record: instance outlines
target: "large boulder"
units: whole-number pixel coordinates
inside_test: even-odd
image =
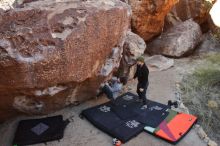
[[[146,48],[146,44],[142,38],[136,34],[132,33],[134,32],[128,31],[126,37],[124,45],[124,53],[123,57],[126,58],[127,61],[126,62],[131,65],[135,63],[137,58],[138,57],[144,54]]]
[[[131,6],[132,10],[132,27],[133,31],[139,35],[146,41],[150,40],[151,39],[155,36],[156,36],[162,32],[164,25],[164,21],[165,17],[167,14],[178,1],[179,0],[128,0],[128,2]]]
[[[174,66],[174,59],[172,59],[165,57],[161,55],[155,55],[153,56],[152,56],[148,58],[147,58],[145,62],[148,67],[150,72],[159,71],[163,71],[168,69]]]
[[[201,26],[202,32],[204,33],[208,32],[210,28],[209,27],[209,18],[210,20],[209,10],[210,10],[212,5],[212,1],[210,0],[179,0],[179,2],[175,5],[170,13],[171,13],[176,17],[178,17],[181,21],[185,21],[191,19],[192,19]]]
[[[139,36],[130,31],[128,31],[126,37],[124,45],[124,48],[122,60],[121,59],[120,66],[118,72],[118,76],[122,77],[126,77],[131,78],[133,77],[134,73],[135,70],[134,65],[136,62],[137,57],[138,57],[144,54],[146,47],[145,41]]]
[[[187,55],[193,51],[197,45],[199,45],[202,40],[202,33],[199,25],[192,20],[188,20],[172,28],[165,32],[159,37],[150,43],[148,45],[147,52],[151,53],[152,54],[161,54],[166,56],[175,57],[181,57]]]
[[[179,2],[173,7],[172,12],[177,16],[183,21],[187,20],[192,18],[194,21],[200,24],[201,24],[205,23],[208,19],[209,15],[209,8],[210,10],[209,4],[210,3],[205,0],[179,0]]]
[[[117,0],[92,0],[88,1],[74,0],[63,0],[58,2],[53,0],[39,0],[33,2],[27,3],[21,8],[16,8],[12,10],[0,13],[0,93],[0,121],[12,116],[20,112],[30,114],[44,114],[66,106],[77,101],[82,101],[95,96],[100,83],[109,78],[115,69],[119,66],[123,50],[123,46],[126,34],[130,24],[130,7],[126,4]]]

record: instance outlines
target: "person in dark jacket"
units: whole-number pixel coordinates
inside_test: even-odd
[[[144,105],[148,105],[147,104],[146,94],[149,83],[148,80],[149,72],[148,68],[145,63],[144,60],[144,56],[143,58],[142,56],[137,58],[137,68],[136,72],[134,76],[134,79],[138,79],[137,89],[137,93],[139,96],[140,100],[142,100]]]

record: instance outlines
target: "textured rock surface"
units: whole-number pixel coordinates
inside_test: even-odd
[[[73,117],[74,122],[71,122],[65,130],[64,134],[64,138],[59,141],[48,142],[46,146],[112,146],[112,137],[109,136],[95,127],[86,120],[83,120],[78,116],[81,112],[83,110],[90,107],[101,104],[107,101],[107,98],[102,97],[95,100],[91,100],[84,103],[79,106],[75,107],[72,106],[59,111],[53,114],[48,115],[48,117],[61,114],[66,119],[70,117]],[[189,69],[189,68],[185,66],[191,65],[191,58],[186,58],[182,59],[175,60],[176,65],[174,67],[162,72],[156,72],[150,73],[149,82],[150,80],[147,96],[150,100],[157,101],[166,105],[168,100],[176,100],[176,96],[175,91],[176,91],[175,84],[182,76],[183,70],[185,71]],[[143,132],[122,146],[173,146],[175,145],[167,143],[167,142],[154,137],[150,134]],[[28,118],[23,116],[0,125],[0,140],[1,146],[10,146],[13,140],[13,136],[19,121]],[[207,143],[204,143],[198,136],[196,131],[193,127],[188,134],[176,145],[179,146],[207,146]],[[136,92],[136,82],[129,82],[128,88],[130,89],[130,92]],[[33,145],[36,146],[45,146],[44,142],[42,144]],[[177,69],[181,66],[181,70]],[[35,116],[31,118],[36,118]]]
[[[174,59],[170,59],[161,55],[154,55],[154,56],[147,58],[145,62],[148,67],[150,71],[161,71],[166,70],[174,66]]]
[[[153,37],[161,33],[163,29],[164,25],[164,19],[167,14],[171,9],[177,2],[178,0],[133,0],[129,0],[128,2],[131,6],[133,12],[132,17],[132,27],[133,31],[142,37],[146,41],[147,41]]]
[[[133,77],[133,75],[135,70],[136,69],[132,67],[136,62],[136,58],[144,54],[146,47],[145,41],[139,36],[129,31],[128,30],[126,37],[124,45],[123,58],[122,58],[120,66],[118,72],[119,72],[119,76]]]
[[[172,27],[173,27],[180,24],[181,22],[182,24],[182,20],[171,12],[170,13],[169,12],[165,18],[164,31],[166,31]]]
[[[211,140],[208,142],[208,146],[218,146],[218,144],[214,141]]]
[[[176,26],[163,33],[163,34],[148,45],[147,51],[151,53],[152,54],[161,54],[166,56],[179,57],[186,55],[187,55],[194,50],[197,45],[201,42],[202,33],[199,25],[193,21],[192,20],[188,20]]]
[[[214,34],[208,33],[207,33],[203,35],[203,40],[201,44],[201,46],[200,44],[196,52],[199,54],[199,53],[203,53],[216,52],[220,52],[220,42],[212,35]]]
[[[0,11],[1,9],[4,10],[8,10],[12,8],[13,8],[13,4],[15,3],[15,0],[0,0]]]
[[[172,12],[177,16],[183,21],[193,18],[194,21],[200,24],[205,23],[207,20],[209,16],[209,11],[208,13],[209,7],[207,6],[207,2],[204,0],[179,0],[179,1],[173,8]]]
[[[26,3],[23,8],[19,8],[9,11],[0,14],[0,101],[0,120],[7,118],[16,113],[14,110],[21,112],[32,114],[45,113],[72,103],[75,101],[81,101],[95,96],[96,90],[101,82],[110,76],[114,69],[119,66],[120,61],[123,50],[123,44],[126,33],[129,27],[130,17],[130,8],[126,4],[116,0],[92,0],[88,1],[74,0],[62,0],[58,1],[50,0],[41,0],[33,2]]]
[[[200,138],[203,139],[206,137],[207,137],[207,135],[204,130],[200,127],[197,132]]]

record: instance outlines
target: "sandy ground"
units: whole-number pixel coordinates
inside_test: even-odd
[[[78,117],[79,113],[85,108],[105,102],[107,99],[103,97],[98,99],[94,99],[82,104],[77,107],[71,106],[64,109],[48,116],[62,114],[64,118],[68,118],[74,115],[74,121],[70,123],[67,127],[65,131],[64,138],[61,140],[47,143],[47,146],[112,146],[112,138],[99,130],[92,125],[85,119],[83,120]],[[149,99],[157,101],[166,104],[169,99],[175,99],[175,83],[179,81],[179,76],[181,71],[177,66],[172,68],[161,72],[150,72],[150,82],[149,89],[147,95]],[[166,142],[155,137],[147,133],[143,132],[128,142],[123,146],[172,146]],[[13,138],[13,134],[15,131],[18,121],[22,119],[26,119],[28,117],[19,117],[9,121],[0,126],[0,146],[10,146],[12,142]],[[195,130],[196,129],[192,129],[186,137],[176,145],[179,146],[206,146],[207,144],[200,140]],[[128,86],[132,89],[133,93],[136,87],[136,82],[130,82]],[[181,67],[183,61],[177,61],[174,65]],[[38,144],[34,146],[45,146],[45,144]]]

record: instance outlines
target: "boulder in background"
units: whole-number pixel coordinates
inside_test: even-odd
[[[188,20],[178,25],[171,28],[167,31],[161,34],[161,36],[154,40],[150,43],[148,44],[147,51],[148,52],[152,54],[161,54],[166,56],[175,57],[181,57],[193,52],[198,45],[199,45],[202,40],[202,33],[199,25],[192,20]]]

